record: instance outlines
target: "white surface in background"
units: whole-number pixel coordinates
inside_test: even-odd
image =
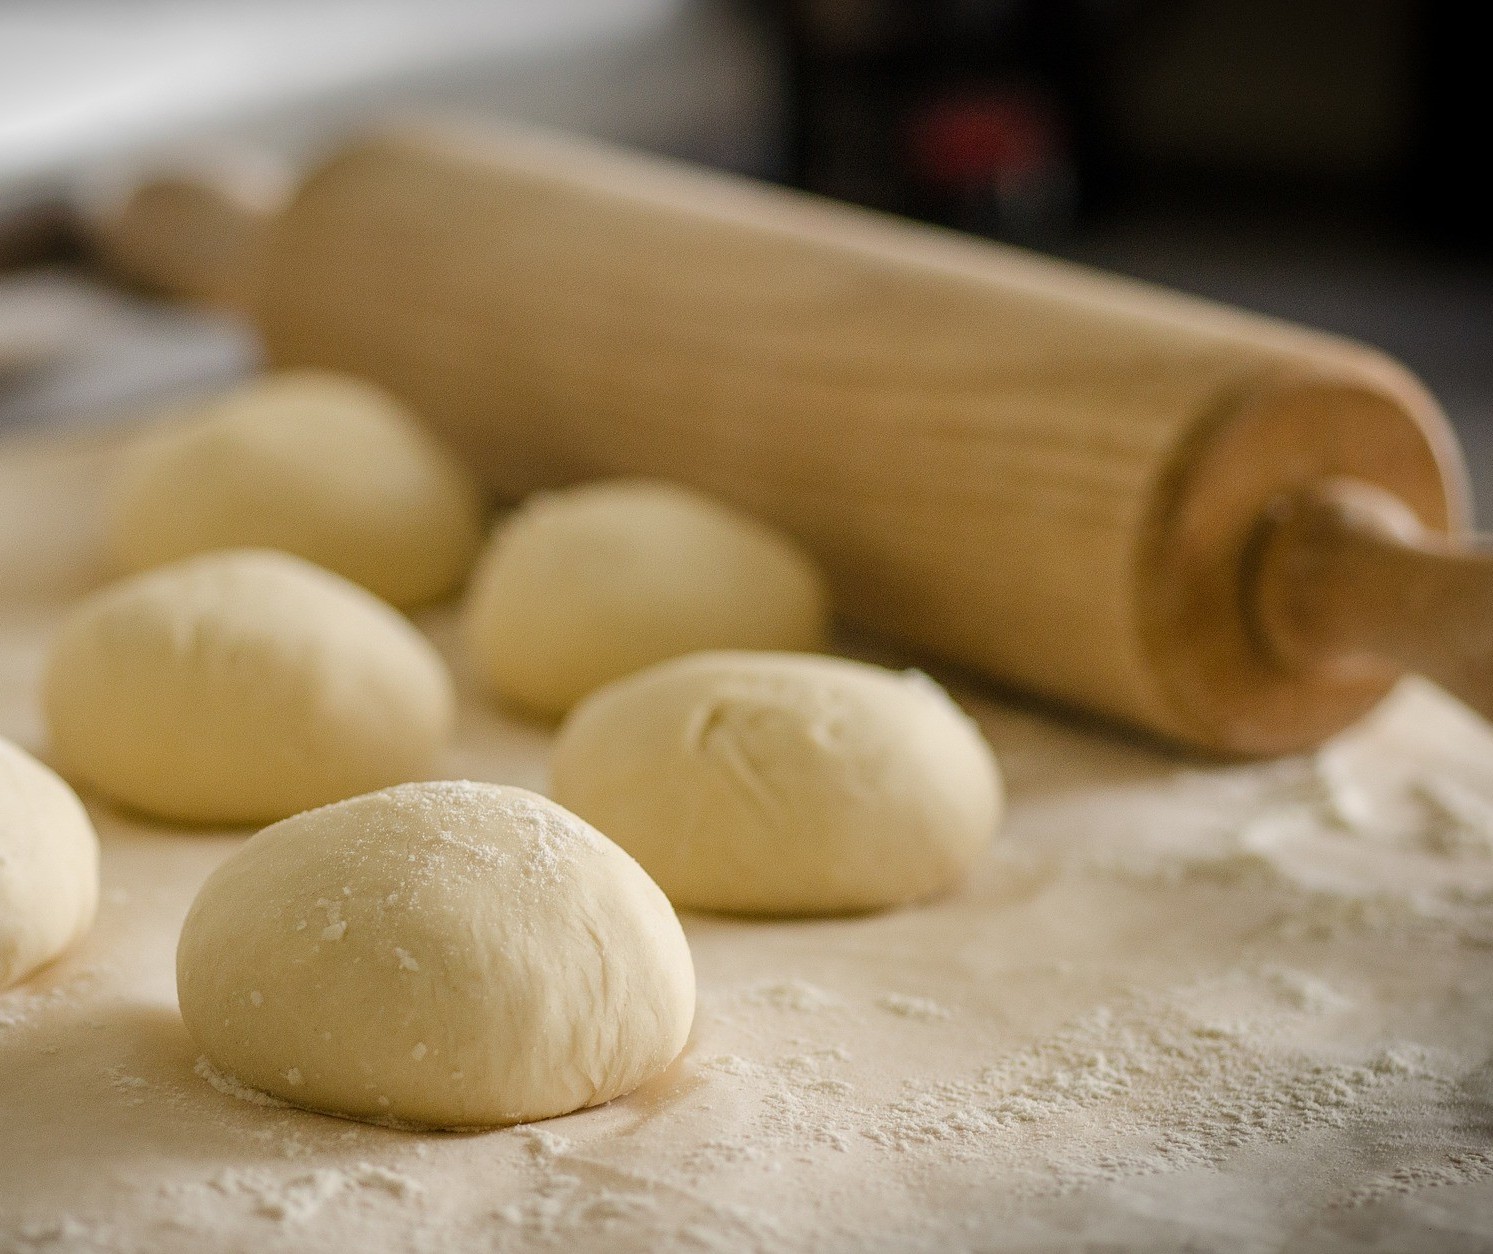
[[[8,217],[67,201],[76,187],[131,174],[158,158],[218,148],[259,149],[299,162],[312,161],[347,134],[400,115],[496,117],[574,131],[740,169],[765,169],[779,145],[781,97],[772,49],[759,26],[729,0],[206,0],[0,0],[0,231]]]
[[[761,171],[779,145],[781,94],[768,41],[731,0],[304,0],[0,0],[0,236],[8,213],[127,179],[161,151],[227,146],[308,163],[346,134],[402,112],[501,118],[575,131],[739,169]],[[256,363],[256,338],[242,325],[110,291],[77,272],[55,271],[0,278],[0,429],[99,421],[227,382]]]
[[[131,0],[25,0],[0,7],[0,189],[35,184],[88,160],[256,112],[301,107],[398,76],[591,45],[660,29],[681,9],[681,0],[255,0]]]

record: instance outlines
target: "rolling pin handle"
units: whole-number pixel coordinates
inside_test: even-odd
[[[289,169],[256,154],[222,152],[208,158],[164,167],[83,208],[83,215],[97,261],[114,276],[157,293],[221,309],[253,313],[269,224],[289,200],[293,184]]]
[[[1493,542],[1452,538],[1430,531],[1394,495],[1365,482],[1337,478],[1282,502],[1273,510],[1263,527],[1254,580],[1254,619],[1270,652],[1287,668],[1343,673],[1414,671],[1433,680],[1493,721]]]

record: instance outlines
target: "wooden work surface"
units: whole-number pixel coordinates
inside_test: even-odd
[[[687,1055],[662,1082],[615,1104],[532,1127],[474,1135],[412,1135],[249,1102],[209,1084],[176,1011],[172,959],[179,924],[198,885],[244,834],[160,829],[88,800],[104,849],[100,920],[80,950],[0,998],[0,1250],[255,1250],[1041,1250],[1090,1245],[1143,1250],[1484,1250],[1493,1238],[1493,733],[1435,690],[1408,684],[1368,722],[1312,758],[1228,769],[1205,767],[960,691],[1006,769],[1012,810],[998,843],[961,892],[922,907],[855,919],[772,923],[686,917],[699,976],[700,1010]],[[0,732],[46,756],[35,691],[47,642],[68,602],[104,577],[97,508],[117,436],[0,445]],[[465,696],[448,774],[544,787],[547,730],[505,718],[474,697],[453,656]],[[419,620],[450,653],[450,611],[434,610]]]

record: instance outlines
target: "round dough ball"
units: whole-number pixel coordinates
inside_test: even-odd
[[[715,652],[677,659],[618,682],[588,698],[562,725],[552,759],[553,795],[627,848],[679,907],[754,914],[797,915],[862,911],[925,898],[955,884],[990,841],[1002,810],[1002,784],[993,755],[975,724],[928,677],[830,657]]]
[[[255,835],[205,882],[184,924],[177,953],[178,996],[186,1026],[211,1062],[237,1080],[301,1106],[355,1118],[446,1128],[494,1126],[547,1118],[612,1100],[662,1072],[684,1047],[694,1014],[695,986],[689,947],[667,898],[627,854],[578,818],[536,793],[490,784],[448,782],[404,785],[293,817]]]
[[[265,549],[210,553],[124,580],[84,599],[64,622],[44,675],[43,704],[61,769],[129,807],[172,821],[231,824],[263,822],[383,786],[428,776],[454,727],[454,699],[449,674],[435,649],[398,613],[362,589],[298,558]]]
[[[535,712],[558,716],[599,686],[665,659],[700,650],[720,648],[810,650],[823,648],[827,627],[827,597],[822,578],[809,558],[787,537],[723,505],[678,486],[650,481],[615,481],[535,496],[499,527],[474,576],[466,610],[466,637],[480,676],[496,694]]]
[[[95,916],[98,894],[99,843],[89,818],[72,790],[53,772],[4,738],[0,738],[0,990],[13,984],[66,951],[87,932]]]
[[[359,380],[313,371],[298,371],[266,377],[214,400],[192,415],[144,437],[127,458],[112,503],[112,543],[117,558],[127,570],[143,570],[195,553],[234,547],[267,547],[293,553],[351,579],[399,607],[415,606],[453,592],[465,577],[482,538],[478,492],[466,470],[390,396]]]

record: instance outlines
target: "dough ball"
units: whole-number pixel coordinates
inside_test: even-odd
[[[476,488],[464,468],[388,395],[358,380],[310,370],[265,377],[208,403],[199,412],[144,437],[125,461],[113,504],[112,541],[117,558],[128,570],[143,570],[198,552],[235,547],[266,547],[293,553],[355,581],[396,606],[409,607],[450,594],[464,580],[481,540],[481,515]]]
[[[475,574],[466,609],[466,636],[478,673],[496,694],[532,711],[558,716],[597,687],[659,661],[698,650],[721,648],[811,650],[824,647],[828,601],[821,577],[810,559],[787,537],[723,505],[681,487],[657,482],[616,480],[536,496],[499,527]]]
[[[679,907],[743,913],[797,915],[861,911],[921,899],[954,885],[992,838],[1002,807],[1002,788],[994,757],[975,724],[928,677],[834,658],[778,654],[715,653],[679,658],[608,686],[578,707],[562,725],[552,760],[553,795],[627,848]]]
[[[61,768],[127,806],[170,821],[232,824],[268,821],[379,787],[428,776],[454,725],[454,700],[448,672],[432,646],[399,613],[344,579],[284,553],[260,549],[210,553],[124,580],[83,600],[66,620],[51,652],[42,688],[45,713]]]
[[[53,772],[4,738],[0,738],[0,990],[13,984],[66,951],[87,932],[94,918],[98,894],[98,841],[89,818],[72,790]]]
[[[574,815],[533,792],[489,784],[448,782],[404,785],[293,817],[255,835],[207,880],[184,923],[177,954],[178,993],[186,1026],[212,1063],[244,1083],[302,1106],[356,1118],[449,1128],[492,1126],[547,1118],[612,1100],[662,1072],[684,1047],[694,1014],[694,975],[687,941],[664,894],[626,853]]]

